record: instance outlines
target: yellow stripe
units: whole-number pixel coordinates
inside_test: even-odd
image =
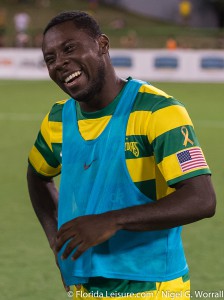
[[[86,140],[92,140],[97,138],[105,128],[111,118],[111,116],[105,116],[100,118],[94,119],[89,119],[79,120],[78,123],[79,129],[83,138]]]
[[[183,282],[183,278],[179,276],[179,278],[164,282],[157,282],[156,285],[156,289],[157,289],[155,297],[154,296],[150,297],[145,297],[145,299],[158,300],[165,300],[165,299],[169,300],[173,299],[178,300],[189,300],[191,299],[190,292],[190,279],[185,282]]]
[[[155,165],[154,158],[154,157],[150,156],[152,157],[136,158],[132,159],[128,159],[126,160],[127,168],[131,177],[133,181],[134,182],[147,181],[145,180],[155,179],[155,170],[153,166]]]
[[[132,112],[129,117],[126,135],[149,135],[150,141],[152,141],[158,136],[168,131],[180,126],[189,125],[193,125],[187,113],[185,108],[177,105],[173,105],[159,110],[152,114],[151,112],[147,111],[140,111]],[[87,119],[78,121],[79,129],[83,138],[86,140],[92,140],[98,137],[105,128],[110,120],[111,116],[106,116],[96,119]],[[42,126],[41,131],[48,145],[52,149],[51,143],[62,143],[62,122],[49,122],[50,132],[51,133],[50,138],[47,134],[47,120],[45,119]],[[159,120],[159,126],[155,123]],[[150,129],[148,125],[150,120]]]
[[[50,137],[51,143],[62,143],[62,122],[49,122],[50,132]]]
[[[69,99],[64,99],[66,100],[61,100],[56,102],[57,104],[62,105]]]
[[[149,125],[148,127],[150,117],[152,113],[148,111],[137,111],[131,113],[129,118],[126,133],[126,135],[147,135],[149,130]]]
[[[49,148],[52,150],[52,146],[50,136],[51,131],[50,133],[49,129],[49,122],[48,120],[49,114],[47,114],[43,121],[41,125],[41,133]]]
[[[110,120],[111,116],[107,116],[96,119],[90,119],[80,120],[78,121],[79,129],[83,138],[86,140],[91,140],[97,138],[105,128]],[[126,133],[128,135],[147,135],[149,129],[148,126],[149,119],[151,115],[151,112],[145,111],[137,111],[131,113],[128,122]]]
[[[207,169],[208,167],[209,166],[204,167],[200,167],[189,170],[185,172],[182,171],[176,155],[177,154],[172,154],[172,155],[165,157],[158,165],[159,168],[161,172],[166,180],[167,181],[174,179],[181,176],[192,172],[193,171],[199,170],[202,169]]]
[[[111,117],[110,116],[106,116],[99,119],[87,119],[78,121],[78,124],[80,132],[82,136],[85,140],[92,140],[98,137],[104,129],[108,123]],[[51,143],[62,143],[62,122],[54,122],[50,121],[49,124],[51,135]]]
[[[173,106],[166,107],[157,111],[152,114],[150,121],[150,125],[149,138],[151,142],[157,137],[164,133],[176,128],[179,127],[186,125],[190,125],[193,126],[192,122],[185,108],[181,106],[177,105],[173,105]]]
[[[97,119],[91,119],[79,120],[78,123],[79,129],[82,136],[85,140],[92,140],[97,138],[101,133],[107,125],[111,117],[112,116],[107,116]],[[50,129],[51,133],[50,140],[51,138],[51,143],[62,143],[62,123],[60,122],[52,122],[53,121],[49,122],[49,124]]]
[[[44,119],[41,126],[41,133],[44,138],[50,149],[53,151],[52,147],[52,143],[62,143],[62,122],[55,122],[49,121],[49,112]],[[60,105],[64,104],[67,100],[62,100],[62,101],[55,102]]]
[[[161,90],[151,85],[142,85],[139,90],[139,92],[143,93],[147,93],[156,95],[163,96],[167,98],[168,98],[172,97]]]
[[[156,188],[156,195],[158,200],[170,194],[176,190],[172,188],[171,189],[168,185],[167,187],[167,183],[159,169],[157,165],[155,167]]]
[[[29,160],[32,165],[37,172],[42,175],[47,176],[54,176],[60,173],[61,167],[61,166],[56,167],[58,168],[54,168],[47,164],[47,163],[43,157],[40,153],[35,146],[33,146],[30,153],[29,158]]]
[[[107,125],[111,117],[112,116],[106,116],[101,118],[95,119],[91,119],[79,120],[78,123],[79,129],[83,138],[86,140],[92,140],[96,138],[100,135]],[[150,116],[151,116],[151,112],[145,111],[138,111],[131,113],[128,122],[126,134],[129,135],[147,135],[149,130],[148,124]],[[48,118],[46,117],[43,122],[41,128],[41,132],[44,138],[51,150],[53,149],[51,143],[62,143],[62,122],[51,122],[53,121],[48,122]],[[50,135],[47,129],[49,125],[50,129]]]

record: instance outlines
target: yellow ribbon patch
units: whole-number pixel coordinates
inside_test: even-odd
[[[189,134],[188,130],[184,125],[181,129],[181,133],[182,133],[185,139],[184,140],[183,145],[186,147],[188,143],[188,142],[192,145],[195,143],[190,139],[189,138]]]

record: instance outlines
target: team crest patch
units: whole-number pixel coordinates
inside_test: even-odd
[[[201,149],[198,147],[193,147],[186,150],[181,151],[176,154],[179,164],[181,168],[182,172],[186,172],[191,170],[199,168],[203,168],[208,167]]]
[[[125,145],[125,151],[129,151],[132,152],[135,157],[138,157],[139,155],[139,153],[138,142],[126,142]]]

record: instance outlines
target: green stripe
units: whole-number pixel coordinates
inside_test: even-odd
[[[190,276],[189,273],[186,273],[186,274],[182,276],[183,283],[184,282],[185,282],[189,280],[190,280]]]
[[[62,160],[61,157],[60,153],[61,155],[62,148],[62,144],[60,143],[52,143],[52,146],[53,152],[55,156],[55,157],[60,164],[61,164]]]
[[[175,99],[171,97],[169,98],[164,97],[164,96],[146,93],[142,93],[140,91],[137,95],[135,102],[132,109],[132,112],[139,111],[150,111],[154,112],[162,108],[163,108],[174,105],[178,105],[183,106],[183,104]]]
[[[143,135],[140,135],[136,136],[127,136],[126,138],[126,142],[132,143],[131,142],[137,143],[137,146],[139,151],[139,155],[137,158],[134,153],[137,153],[133,150],[134,146],[132,145],[129,146],[132,147],[132,149],[128,150],[125,151],[125,158],[128,159],[140,158],[144,157],[148,157],[153,155],[153,150],[151,146],[148,142],[148,137]],[[61,158],[60,154],[62,150],[62,144],[60,143],[52,143],[53,152],[58,162],[61,163]]]
[[[153,108],[152,112],[155,112],[159,110],[170,106],[177,105],[184,107],[184,105],[179,101],[173,98],[166,98],[164,97],[163,101],[159,101]]]
[[[156,183],[154,179],[150,180],[148,180],[139,182],[135,182],[136,187],[144,194],[149,198],[153,200],[157,200],[156,195]]]
[[[205,168],[207,169],[202,169],[191,172],[181,176],[177,177],[174,179],[168,181],[167,184],[170,186],[174,185],[176,183],[186,179],[195,177],[201,175],[207,174],[211,174],[211,172],[209,168]]]
[[[156,290],[156,282],[149,282],[137,281],[127,280],[113,279],[109,279],[101,277],[97,277],[95,278],[90,278],[88,284],[84,284],[84,288],[90,293],[97,293],[103,295],[104,297],[109,296],[109,294],[114,292],[118,294],[132,293],[136,293]]]
[[[51,150],[48,146],[41,133],[40,131],[36,139],[35,146],[40,153],[44,158],[48,164],[49,165],[54,168],[57,168],[59,164]]]
[[[132,112],[139,111],[152,111],[152,109],[158,102],[166,98],[162,96],[153,95],[155,94],[144,93],[138,92],[137,96],[132,109]]]
[[[125,155],[126,159],[139,158],[152,156],[153,155],[153,151],[152,147],[149,143],[148,138],[146,135],[128,135],[130,136],[126,136],[125,143]]]
[[[162,134],[156,138],[154,140],[152,144],[154,149],[156,162],[158,165],[163,159],[163,158],[173,154],[179,151],[184,150],[184,145],[183,145],[185,138],[182,133],[181,130],[182,126],[171,130]],[[193,141],[194,143],[192,146],[189,142],[186,147],[193,146],[200,146],[194,131],[193,127],[189,125],[184,126],[188,129],[189,139]]]
[[[62,112],[64,104],[61,104],[55,103],[52,108],[49,114],[49,116],[48,120],[54,122],[62,122]]]

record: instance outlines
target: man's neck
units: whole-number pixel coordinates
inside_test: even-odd
[[[114,81],[109,83],[109,87],[108,90],[105,86],[104,88],[99,95],[96,95],[93,100],[86,102],[79,102],[81,110],[84,112],[91,112],[98,111],[104,108],[110,104],[117,96],[120,92],[124,86],[126,82],[126,80],[116,77]]]

